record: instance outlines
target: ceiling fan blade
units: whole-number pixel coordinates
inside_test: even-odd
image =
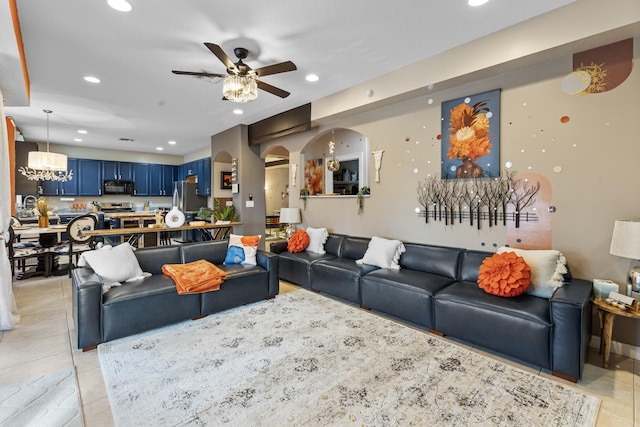
[[[280,63],[271,65],[256,69],[252,70],[258,78],[259,77],[286,72],[297,70],[296,65],[291,61],[288,61]]]
[[[205,46],[223,63],[228,70],[235,70],[236,68],[234,63],[224,51],[221,47],[213,43],[205,42]]]
[[[256,80],[257,86],[260,89],[275,95],[279,97],[284,98],[289,97],[290,93],[284,90],[283,90],[271,85],[258,80]]]
[[[210,77],[216,77],[223,78],[227,75],[218,74],[214,73],[200,72],[182,71],[176,70],[172,70],[172,73],[179,75],[189,75],[193,76]]]

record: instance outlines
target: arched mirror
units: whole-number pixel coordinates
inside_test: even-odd
[[[309,191],[309,196],[321,196],[325,195],[340,196],[355,196],[362,187],[369,186],[368,178],[369,144],[368,138],[358,132],[348,129],[332,129],[318,136],[306,146],[302,153],[304,159],[303,176],[303,187]]]

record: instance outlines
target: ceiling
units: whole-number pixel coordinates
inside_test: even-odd
[[[29,106],[6,103],[5,114],[13,118],[26,141],[46,142],[46,114],[41,110],[50,108],[50,142],[59,144],[184,156],[210,147],[210,136],[239,124],[248,124],[329,95],[565,5],[574,0],[493,0],[481,7],[469,7],[466,0],[327,0],[312,2],[296,0],[263,1],[159,0],[149,1],[129,0],[134,9],[127,13],[112,10],[104,0],[30,0],[18,2],[18,11],[31,87]],[[298,71],[264,77],[263,81],[292,93],[284,100],[261,90],[255,102],[240,104],[222,100],[222,82],[218,79],[205,79],[171,74],[172,69],[224,73],[225,67],[202,43],[218,43],[233,60],[233,47],[245,47],[251,52],[245,62],[254,68],[290,60],[297,65]],[[17,83],[15,73],[2,71],[0,78],[0,88],[6,93]],[[99,77],[101,84],[91,84],[82,79],[88,75]],[[312,84],[304,79],[310,72],[321,78]],[[17,55],[17,49],[9,49],[0,55]],[[3,15],[0,22],[5,25],[11,18]],[[232,113],[237,108],[244,110],[242,116]],[[1,6],[0,14],[6,15],[7,6]]]

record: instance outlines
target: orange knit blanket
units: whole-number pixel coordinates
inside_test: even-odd
[[[178,294],[192,294],[219,290],[221,283],[226,279],[226,273],[211,263],[205,260],[199,260],[190,263],[182,264],[164,264],[162,268],[163,273],[171,278],[175,283]]]

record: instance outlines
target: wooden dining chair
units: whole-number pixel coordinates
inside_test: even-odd
[[[83,234],[84,231],[96,230],[98,223],[97,215],[90,213],[86,214],[77,216],[68,223],[66,231],[67,240],[58,244],[54,250],[57,255],[68,255],[68,263],[67,265],[69,276],[71,275],[71,271],[77,263],[80,255],[83,252],[94,249],[94,246],[92,238]],[[75,255],[75,264],[73,259]]]

